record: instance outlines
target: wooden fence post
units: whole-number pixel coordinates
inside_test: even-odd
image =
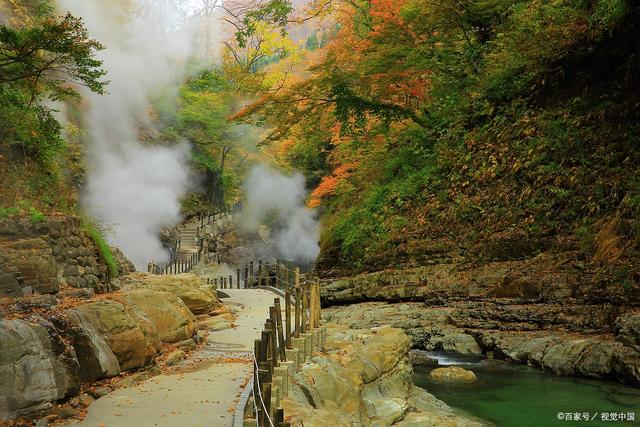
[[[280,300],[277,296],[274,300],[274,308],[276,325],[278,336],[278,347],[280,359],[282,362],[286,361],[285,344],[285,338],[283,333],[282,316]]]
[[[262,384],[262,395],[263,397],[266,410],[265,418],[267,416],[271,417],[272,410],[271,405],[271,386],[272,386],[271,382],[266,383]],[[265,426],[270,426],[269,421],[265,420]]]
[[[250,287],[253,286],[254,268],[254,261],[250,261],[249,264],[249,285]]]
[[[260,340],[256,339],[254,342],[254,357],[255,357],[253,369],[254,373],[253,390],[253,395],[256,406],[256,420],[260,423],[262,419],[262,410],[261,405],[259,401],[259,394],[258,389],[259,385],[260,377],[259,361],[261,360],[261,355],[260,353],[262,345]]]
[[[309,302],[309,329],[312,330],[317,327],[315,324],[316,310],[316,306],[315,302],[316,298],[315,293],[316,293],[315,288],[315,283],[309,283],[309,295],[310,293]]]
[[[296,339],[300,336],[301,330],[301,313],[302,293],[300,287],[299,267],[296,267],[295,272],[294,283],[295,297],[295,320],[294,331]]]
[[[301,289],[302,307],[301,331],[303,334],[307,332],[307,325],[308,315],[307,310],[309,306],[307,296],[308,287],[306,283],[303,284]]]
[[[322,319],[321,302],[321,290],[320,279],[316,277],[317,295],[317,325],[319,328],[320,324],[320,320]]]
[[[290,288],[285,281],[285,328],[286,348],[292,348],[291,345],[291,293]]]

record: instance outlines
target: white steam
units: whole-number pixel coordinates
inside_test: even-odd
[[[251,170],[245,184],[247,197],[243,206],[242,225],[249,229],[255,229],[259,224],[269,223],[273,229],[273,242],[280,256],[297,261],[307,263],[314,261],[320,250],[318,245],[319,235],[319,225],[314,211],[305,207],[304,200],[306,196],[305,179],[301,174],[297,173],[291,176],[284,175],[264,165],[258,165]]]
[[[83,18],[91,36],[107,46],[98,56],[104,61],[103,68],[109,73],[106,77],[110,82],[107,95],[85,94],[89,104],[85,116],[89,141],[87,161],[88,167],[87,185],[83,197],[83,205],[88,212],[113,230],[112,243],[120,247],[139,269],[144,269],[149,260],[161,262],[167,259],[167,254],[160,243],[158,232],[164,226],[169,226],[180,222],[180,198],[188,190],[190,174],[186,161],[188,149],[184,146],[168,147],[143,145],[138,139],[140,122],[150,127],[150,121],[146,113],[149,106],[149,96],[155,91],[172,83],[178,83],[184,72],[184,60],[189,53],[190,39],[178,34],[167,34],[165,29],[159,27],[157,22],[171,22],[172,16],[141,15],[129,23],[122,7],[127,2],[99,0],[58,0],[60,9]]]

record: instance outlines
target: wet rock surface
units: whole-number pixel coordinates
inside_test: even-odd
[[[476,375],[471,371],[455,366],[451,366],[447,367],[434,369],[430,374],[430,377],[434,380],[439,382],[452,383],[464,383],[473,382],[477,381]]]

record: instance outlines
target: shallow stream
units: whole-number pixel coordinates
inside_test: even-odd
[[[533,427],[578,425],[597,426],[625,426],[640,425],[640,389],[630,387],[606,381],[561,377],[524,365],[495,360],[491,360],[443,353],[430,353],[430,357],[438,359],[440,367],[455,365],[473,371],[479,380],[472,384],[441,384],[430,380],[429,374],[434,368],[414,367],[414,381],[416,385],[423,388],[451,406],[493,423],[498,427]],[[611,413],[615,413],[616,421],[612,420]],[[628,420],[630,412],[635,420]],[[623,413],[625,420],[620,420]]]

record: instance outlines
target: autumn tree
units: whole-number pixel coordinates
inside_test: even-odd
[[[64,144],[60,137],[60,126],[53,116],[51,110],[43,105],[45,100],[60,100],[75,96],[77,85],[85,86],[96,93],[103,93],[107,82],[103,79],[105,72],[100,69],[101,61],[95,58],[95,53],[104,47],[97,41],[90,39],[81,19],[68,14],[58,19],[46,16],[36,25],[20,29],[13,28],[5,25],[0,26],[0,100],[0,135],[5,143],[20,145],[44,161],[49,160]]]

